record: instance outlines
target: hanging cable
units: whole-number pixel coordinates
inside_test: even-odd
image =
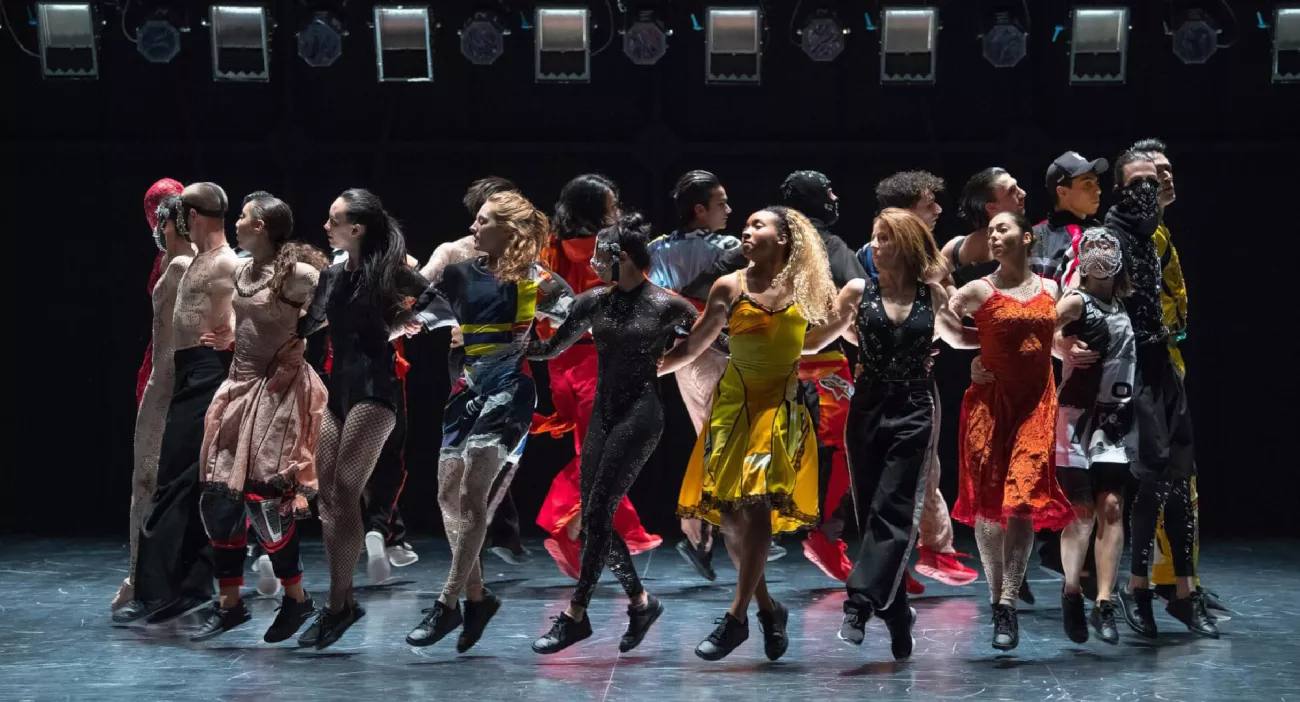
[[[138,37],[133,37],[127,30],[127,15],[131,4],[131,0],[126,0],[120,9],[121,21],[121,29],[123,34],[127,40],[134,44],[138,44]]]
[[[1235,13],[1230,4],[1227,0],[1219,0],[1228,14],[1232,25],[1232,39],[1227,43],[1218,43],[1219,48],[1228,48],[1234,46],[1237,42],[1240,36],[1240,28]]]
[[[797,36],[795,32],[795,23],[799,13],[803,0],[798,0],[792,12],[787,33],[787,37],[791,44],[798,46],[802,46],[800,39]]]
[[[39,54],[32,51],[25,47],[17,35],[7,16],[7,12],[3,0],[0,0],[0,19],[5,25],[13,39],[22,52],[32,57],[40,58]]]
[[[613,38],[616,33],[615,24],[615,12],[610,0],[605,0],[606,5],[609,17],[609,24],[606,41],[599,49],[592,51],[590,55],[594,57],[602,52],[612,44]]]
[[[1030,10],[1028,0],[1022,0],[1024,11],[1025,31],[1028,35],[1032,30],[1032,26],[1030,16]]]

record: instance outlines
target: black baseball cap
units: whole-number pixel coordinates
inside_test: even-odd
[[[1049,189],[1063,184],[1070,179],[1088,173],[1102,174],[1108,170],[1109,164],[1106,159],[1102,158],[1089,161],[1076,152],[1070,151],[1062,154],[1055,159],[1047,170],[1046,179],[1046,184]]]

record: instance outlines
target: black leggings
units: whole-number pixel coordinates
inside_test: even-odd
[[[1192,508],[1192,504],[1189,480],[1184,478],[1171,481],[1153,482],[1141,482],[1132,506],[1130,524],[1132,543],[1131,572],[1133,576],[1145,578],[1149,576],[1150,560],[1153,549],[1157,523],[1163,507],[1165,531],[1169,540],[1175,575],[1179,577],[1190,577],[1196,575],[1193,555],[1196,516]]]
[[[580,578],[572,599],[573,606],[587,607],[604,565],[608,566],[620,582],[629,598],[635,598],[644,591],[625,542],[613,529],[613,517],[617,507],[656,447],[663,429],[663,409],[654,387],[649,387],[643,393],[621,392],[617,394],[634,398],[630,402],[606,401],[598,393],[592,412],[592,419],[582,449],[580,472],[582,507],[582,547]],[[615,414],[614,407],[627,410]]]

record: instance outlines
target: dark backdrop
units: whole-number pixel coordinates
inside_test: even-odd
[[[1068,23],[1066,3],[1034,0],[1030,54],[1016,69],[994,70],[978,54],[979,2],[943,2],[936,87],[878,85],[878,36],[862,30],[863,3],[840,3],[853,29],[846,52],[833,64],[813,64],[785,37],[791,2],[772,8],[761,88],[703,84],[703,35],[679,24],[668,55],[654,68],[632,66],[616,43],[593,59],[591,84],[534,84],[531,32],[519,29],[516,2],[506,54],[491,68],[472,67],[456,52],[455,33],[467,11],[439,2],[434,84],[376,84],[372,34],[362,26],[368,5],[354,6],[345,56],[331,69],[311,70],[294,55],[295,3],[273,2],[278,18],[270,84],[216,84],[211,80],[207,30],[196,26],[173,64],[147,65],[118,31],[116,12],[106,10],[98,82],[42,82],[37,63],[0,38],[6,106],[1,148],[9,241],[9,433],[3,527],[28,534],[124,532],[131,466],[134,382],[151,324],[145,284],[155,252],[139,204],[148,185],[162,176],[222,183],[235,201],[254,189],[270,189],[294,205],[300,234],[323,246],[322,224],[335,194],[352,185],[374,189],[406,226],[412,252],[424,262],[436,244],[464,234],[470,219],[459,202],[467,182],[489,173],[508,177],[548,210],[565,180],[583,171],[600,171],[619,181],[626,206],[648,210],[666,230],[670,225],[669,188],[680,171],[705,167],[721,176],[735,208],[730,227],[738,232],[747,213],[775,199],[781,178],[795,168],[829,173],[844,206],[837,232],[856,247],[869,233],[875,181],[897,169],[926,168],[947,178],[953,192],[977,169],[996,164],[1011,169],[1029,193],[1028,212],[1037,220],[1048,208],[1041,182],[1047,163],[1066,148],[1109,158],[1137,137],[1158,136],[1170,142],[1180,199],[1167,214],[1191,289],[1188,385],[1197,429],[1204,532],[1212,535],[1296,534],[1295,378],[1293,266],[1299,89],[1269,84],[1270,35],[1246,23],[1235,46],[1222,50],[1205,66],[1184,66],[1171,53],[1161,26],[1164,3],[1144,2],[1135,10],[1127,86],[1069,87],[1067,33],[1053,43],[1051,26]],[[429,336],[411,343],[409,481],[402,505],[416,529],[439,529],[433,476],[445,379],[445,338]],[[675,535],[674,500],[693,433],[669,381],[665,440],[631,493],[649,527]],[[569,439],[533,438],[514,491],[528,520],[572,448]],[[969,354],[945,350],[937,361],[944,402],[944,493],[956,493],[956,420]],[[951,191],[936,235],[942,240],[962,232]],[[603,44],[608,24],[604,4],[594,3],[594,46]],[[1245,21],[1264,3],[1232,3]],[[20,23],[18,33],[33,47],[34,32]],[[701,6],[676,5],[703,17]],[[7,2],[12,18],[22,3]]]

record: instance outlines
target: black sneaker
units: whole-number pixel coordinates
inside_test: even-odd
[[[214,602],[210,604],[203,621],[198,629],[190,637],[191,642],[202,642],[213,638],[251,620],[252,616],[246,608],[242,599],[232,607],[225,608]]]
[[[421,622],[405,637],[408,645],[420,647],[432,645],[439,641],[452,631],[463,624],[463,618],[458,601],[454,609],[445,605],[440,600],[435,602],[434,606],[421,610],[426,615]]]
[[[519,543],[515,543],[508,546],[503,545],[489,546],[488,551],[510,565],[523,565],[532,561],[531,553]]]
[[[711,582],[716,580],[716,574],[711,564],[712,552],[698,549],[687,540],[678,541],[676,549],[682,557],[697,573],[701,577]]]
[[[789,617],[788,609],[778,601],[773,600],[774,608],[771,612],[759,611],[757,616],[764,639],[764,651],[768,659],[774,661],[779,659],[786,652],[789,642],[786,630]]]
[[[483,599],[479,601],[466,600],[464,606],[463,627],[457,641],[456,649],[458,653],[464,653],[475,645],[481,637],[488,623],[501,607],[501,599],[484,589]]]
[[[532,650],[539,654],[554,654],[591,636],[592,631],[589,617],[584,614],[582,621],[576,621],[563,612],[553,619],[553,625],[547,634],[533,642]]]
[[[629,624],[620,640],[619,651],[625,653],[635,648],[641,643],[649,629],[663,613],[665,608],[659,600],[652,595],[648,595],[645,607],[637,608],[629,603],[628,610]]]
[[[909,607],[906,616],[884,620],[891,639],[891,652],[895,660],[903,660],[911,656],[914,646],[913,630],[916,620],[916,609]]]
[[[1207,613],[1204,601],[1198,592],[1193,591],[1187,598],[1176,599],[1168,604],[1166,608],[1167,613],[1184,624],[1192,633],[1209,638],[1219,638],[1219,632],[1216,626]]]
[[[321,650],[326,648],[338,641],[348,628],[365,615],[365,610],[358,604],[354,602],[346,606],[337,614],[327,609],[322,610],[322,620],[318,638],[315,643],[315,648]]]
[[[728,613],[722,618],[715,620],[717,626],[713,632],[695,648],[695,654],[700,658],[711,661],[716,661],[725,657],[741,644],[749,638],[749,631],[747,618],[742,621]]]
[[[1155,639],[1158,633],[1152,609],[1153,591],[1149,589],[1140,589],[1132,591],[1121,588],[1119,593],[1122,612],[1130,628],[1142,638]]]
[[[311,618],[315,610],[313,599],[308,595],[304,601],[299,602],[285,595],[282,600],[275,619],[264,635],[264,642],[269,643],[277,643],[285,641],[294,636],[306,621]]]
[[[171,621],[197,611],[209,605],[212,601],[211,597],[193,596],[182,596],[165,604],[147,616],[146,622],[150,624],[159,624]]]
[[[1115,620],[1115,605],[1109,600],[1104,600],[1094,605],[1089,615],[1089,621],[1098,638],[1105,643],[1114,645],[1118,643],[1119,637]]]
[[[845,601],[843,606],[844,616],[838,635],[840,640],[855,646],[860,646],[863,642],[865,635],[865,627],[871,616],[870,610],[860,607],[851,601]]]
[[[1031,605],[1035,604],[1035,597],[1031,590],[1027,576],[1021,582],[1018,593],[1018,598],[1027,604]]]
[[[1084,596],[1080,593],[1068,593],[1062,590],[1061,602],[1064,630],[1068,638],[1075,643],[1086,643],[1089,636],[1087,618],[1085,614]]]
[[[998,603],[992,605],[992,616],[994,628],[994,634],[992,645],[995,649],[1006,651],[1017,647],[1019,641],[1017,612],[1014,607]]]
[[[147,617],[159,609],[164,604],[160,602],[149,603],[139,600],[132,600],[127,603],[112,613],[112,621],[117,624],[126,624],[138,621]]]

